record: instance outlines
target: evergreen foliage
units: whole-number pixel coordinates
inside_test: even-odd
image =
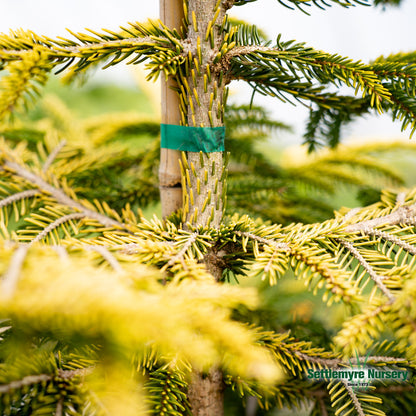
[[[190,393],[198,372],[209,378],[213,368],[220,368],[223,382],[245,403],[254,397],[265,414],[275,408],[311,405],[311,415],[410,415],[415,405],[413,379],[416,351],[414,298],[416,294],[416,190],[383,190],[378,201],[362,208],[339,210],[332,219],[321,219],[330,208],[321,198],[343,183],[360,190],[404,183],[400,175],[373,157],[383,146],[357,146],[317,155],[302,165],[275,166],[256,146],[259,139],[287,125],[270,120],[262,108],[251,106],[226,106],[219,90],[234,79],[244,79],[258,92],[312,104],[306,140],[312,150],[321,142],[337,146],[342,124],[373,109],[392,112],[412,134],[416,128],[414,53],[394,55],[366,64],[315,50],[302,44],[278,40],[272,47],[255,28],[244,23],[227,21],[226,10],[249,1],[218,1],[213,4],[214,17],[203,34],[214,52],[210,63],[203,67],[203,48],[187,39],[187,28],[198,33],[198,21],[190,9],[180,29],[168,28],[159,21],[129,24],[119,32],[72,33],[72,39],[52,39],[19,30],[0,37],[0,67],[8,72],[0,80],[1,149],[0,160],[0,317],[0,408],[3,415],[187,415],[194,411]],[[137,209],[157,200],[158,119],[131,113],[78,121],[56,96],[45,99],[46,117],[35,122],[10,121],[10,116],[31,102],[51,71],[83,72],[93,65],[137,64],[146,60],[150,80],[161,74],[176,79],[183,125],[197,125],[197,107],[208,101],[207,118],[211,127],[224,116],[229,154],[223,168],[215,172],[217,164],[205,165],[209,157],[200,153],[200,170],[184,152],[181,161],[184,207],[166,219],[145,219]],[[317,331],[311,341],[301,324],[292,336],[287,326],[267,317],[256,289],[239,285],[251,277],[270,287],[289,278],[290,272],[326,307],[342,306],[345,316],[335,335]],[[376,383],[364,391],[354,389],[344,380],[308,380],[307,370],[344,369],[360,365],[363,360],[371,367],[409,372],[408,383]],[[206,224],[197,222],[197,210],[188,215],[193,202],[192,180],[201,188],[200,173],[216,179],[215,192],[207,194],[202,210],[213,210]],[[364,1],[331,1],[287,0],[281,4],[291,7],[368,4]],[[363,97],[337,95],[326,87],[350,86]],[[228,211],[218,227],[209,225],[228,197]],[[378,1],[374,4],[399,3],[395,1]]]

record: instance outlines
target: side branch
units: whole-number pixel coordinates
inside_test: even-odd
[[[40,46],[44,48],[43,50],[48,53],[49,56],[53,58],[61,58],[77,56],[80,57],[87,52],[91,53],[95,51],[108,49],[112,50],[116,49],[123,50],[134,48],[135,50],[139,46],[167,46],[159,42],[151,37],[147,36],[142,38],[128,38],[120,40],[111,40],[103,42],[92,43],[88,45],[70,46],[55,46],[53,47],[47,44],[39,45],[35,44],[32,46]],[[19,59],[27,53],[32,51],[34,48],[29,48],[25,49],[0,49],[0,58],[6,60],[12,60]]]
[[[54,376],[45,374],[39,374],[41,375],[37,375],[27,376],[22,379],[17,381],[13,381],[10,383],[2,385],[0,385],[0,393],[8,393],[14,390],[15,390],[28,386],[41,383],[44,382],[48,382],[52,380]]]
[[[268,245],[275,248],[277,250],[287,251],[286,252],[290,251],[290,248],[288,244],[283,242],[277,242],[273,240],[263,238],[251,233],[247,232],[235,231],[234,233],[242,237],[246,237],[253,240],[257,241],[263,244]]]
[[[343,382],[344,386],[348,393],[357,412],[358,416],[366,416],[360,402],[359,401],[356,394],[351,386],[349,386],[348,382],[343,380]]]
[[[346,232],[351,233],[359,231],[363,231],[364,233],[368,230],[380,226],[404,224],[414,224],[416,221],[416,203],[408,206],[402,206],[390,214],[385,216],[372,219],[349,225],[345,229]]]
[[[60,379],[68,380],[72,379],[76,377],[84,377],[92,372],[94,367],[85,368],[76,370],[60,370],[59,368],[56,374],[43,374],[26,376],[20,380],[10,382],[9,384],[0,385],[0,393],[9,393],[15,390],[20,389],[26,386],[48,382],[53,380],[57,378]]]
[[[227,62],[232,58],[236,56],[240,56],[252,53],[259,52],[270,52],[277,51],[281,52],[282,51],[278,48],[271,47],[267,46],[255,45],[249,45],[245,46],[238,46],[232,49],[224,55],[223,60],[223,62]]]
[[[115,271],[119,273],[123,273],[123,269],[118,261],[114,255],[104,246],[101,246],[97,245],[95,246],[89,246],[85,247],[87,250],[91,250],[96,252],[100,254],[109,264],[112,268]]]
[[[408,362],[405,358],[399,358],[383,356],[372,356],[364,357],[352,358],[347,362],[341,359],[335,358],[324,358],[306,354],[299,351],[295,351],[295,355],[299,358],[308,362],[312,364],[315,364],[329,368],[333,368],[335,369],[344,367],[348,367],[352,364],[359,364],[364,361],[370,362],[376,364],[395,364],[400,363],[404,364]]]
[[[15,202],[19,201],[23,199],[33,197],[37,195],[40,195],[41,193],[39,190],[35,189],[31,189],[29,190],[23,191],[5,198],[4,199],[0,201],[0,209]]]
[[[48,226],[38,234],[36,235],[34,239],[30,241],[29,245],[33,245],[35,243],[40,241],[48,235],[48,234],[61,225],[72,220],[81,219],[85,218],[86,214],[84,213],[77,213],[79,212],[75,213],[69,214],[57,219]]]
[[[379,276],[371,266],[364,258],[356,248],[350,242],[340,239],[336,239],[339,243],[349,250],[353,256],[357,259],[360,264],[366,271],[370,277],[376,284],[379,288],[387,297],[392,304],[396,298],[392,294],[387,288],[384,284],[381,276]]]
[[[298,99],[309,99],[315,102],[315,95],[321,91],[324,85],[331,83],[337,86],[342,83],[355,89],[355,96],[360,89],[364,96],[368,94],[370,98],[369,105],[382,112],[381,103],[391,103],[391,92],[383,84],[378,76],[373,71],[371,65],[366,65],[359,61],[355,62],[348,58],[333,54],[328,54],[300,44],[293,44],[289,42],[282,42],[278,40],[278,44],[274,46],[253,45],[235,47],[226,52],[219,63],[217,70],[225,72],[229,79],[242,79],[260,86],[263,85],[262,91],[272,96],[286,92],[293,95]],[[316,80],[320,87],[308,98],[308,92],[314,85]],[[298,88],[294,89],[288,88],[288,84]],[[289,76],[292,82],[287,83]]]
[[[61,150],[66,144],[66,140],[62,140],[53,150],[49,155],[43,166],[42,171],[42,172],[46,173],[49,169]]]
[[[379,230],[371,229],[363,229],[362,232],[367,235],[372,236],[374,236],[380,239],[383,239],[392,243],[402,248],[409,253],[413,255],[416,255],[416,247],[393,235]]]
[[[22,267],[28,251],[28,245],[20,245],[14,253],[11,259],[9,267],[3,276],[1,287],[2,296],[7,299],[12,297],[15,291],[19,278]],[[1,388],[0,391],[1,394]]]
[[[183,260],[183,259],[185,255],[188,250],[195,242],[197,240],[198,234],[199,233],[195,232],[194,233],[190,235],[190,237],[185,243],[180,251],[174,256],[170,259],[166,266],[167,267],[169,267],[173,265],[179,260],[186,269],[185,263],[184,265]]]
[[[119,222],[104,215],[91,210],[71,198],[61,190],[51,185],[39,176],[36,175],[15,162],[9,161],[5,161],[3,164],[5,168],[10,170],[25,180],[38,187],[40,191],[48,193],[60,203],[66,206],[70,207],[79,211],[89,218],[96,220],[106,227],[113,227],[127,230],[126,225]]]

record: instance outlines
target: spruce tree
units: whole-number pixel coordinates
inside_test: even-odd
[[[2,251],[1,314],[4,318],[2,330],[0,389],[2,414],[24,415],[37,414],[74,415],[104,414],[223,415],[223,390],[233,390],[244,403],[255,397],[264,411],[306,403],[312,406],[310,415],[349,415],[404,414],[411,412],[416,402],[410,375],[415,367],[414,309],[415,281],[414,277],[416,192],[383,191],[380,200],[368,207],[335,212],[335,218],[311,224],[278,224],[242,215],[224,215],[227,203],[227,164],[238,153],[252,152],[250,145],[227,136],[224,127],[226,112],[235,123],[265,127],[269,122],[252,107],[226,108],[229,82],[238,79],[248,82],[256,92],[307,103],[312,108],[305,138],[312,151],[321,140],[334,147],[339,143],[341,125],[372,110],[391,112],[411,134],[416,130],[415,103],[415,52],[396,54],[366,64],[279,38],[273,43],[265,41],[255,27],[228,18],[230,8],[247,4],[246,0],[161,0],[161,20],[130,24],[118,31],[71,33],[72,39],[52,39],[29,32],[17,31],[0,36],[0,67],[6,71],[1,80],[0,113],[2,117],[0,226]],[[48,124],[43,133],[11,123],[10,118],[37,95],[51,72],[66,72],[71,78],[95,65],[138,64],[146,60],[150,80],[163,76],[160,183],[163,219],[146,220],[133,211],[130,202],[113,209],[103,196],[94,200],[94,175],[101,171],[125,177],[134,172],[143,184],[141,199],[153,199],[151,160],[156,151],[154,144],[139,155],[125,145],[122,149],[107,139],[130,126],[154,131],[154,121],[101,122],[95,127],[73,130],[65,115]],[[289,270],[328,305],[343,304],[346,317],[335,338],[317,344],[291,336],[280,328],[262,329],[255,311],[262,309],[254,290],[224,282],[250,275],[274,285]],[[408,375],[408,381],[394,384],[381,380],[362,390],[351,386],[347,380],[329,376],[331,371],[358,369],[363,362],[369,367]],[[295,8],[366,5],[366,1],[288,0],[280,4]],[[260,155],[249,154],[263,166],[263,176],[275,181],[280,173]],[[247,184],[247,188],[275,192],[266,182]],[[343,96],[328,87],[350,86],[355,94]],[[367,160],[360,165],[388,172]],[[224,136],[230,145],[230,154],[224,154]],[[385,0],[373,4],[399,3]],[[67,142],[59,141],[63,131]]]

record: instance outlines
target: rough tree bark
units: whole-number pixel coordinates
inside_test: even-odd
[[[188,0],[188,40],[194,63],[186,80],[189,87],[187,96],[188,102],[188,108],[187,121],[189,126],[202,127],[223,127],[224,83],[220,74],[214,71],[213,62],[215,56],[219,50],[223,39],[222,27],[225,11],[221,1]],[[196,224],[218,228],[221,222],[223,210],[223,186],[221,178],[223,174],[223,152],[201,153],[188,152],[187,158],[190,169],[190,180],[187,184],[187,199],[184,206],[187,221]]]
[[[188,91],[187,121],[189,126],[202,127],[223,127],[224,85],[221,75],[214,71],[213,60],[219,49],[223,40],[223,32],[222,27],[226,11],[222,1],[188,0],[188,37],[189,47],[193,57],[193,64],[187,77]],[[200,225],[218,228],[222,220],[224,195],[225,190],[223,186],[224,169],[222,152],[207,153],[203,154],[188,152],[187,157],[189,168],[189,179],[187,183],[184,209],[187,221]],[[195,373],[188,394],[194,416],[220,416],[224,414],[223,403],[223,384],[221,370],[213,368],[206,374]],[[205,260],[206,266],[216,280],[221,279],[222,269],[217,263],[215,253],[209,253]]]
[[[223,39],[223,25],[228,2],[217,0],[187,0],[187,25],[186,53],[189,58],[187,67],[182,74],[178,74],[179,83],[182,87],[179,96],[179,103],[170,95],[169,86],[173,81],[168,82],[162,95],[162,110],[165,114],[163,123],[180,124],[179,120],[192,127],[223,127],[223,116],[225,84],[221,73],[215,71],[213,61],[221,46]],[[222,152],[203,153],[187,152],[187,157],[183,164],[185,172],[182,184],[184,220],[188,223],[218,228],[222,220],[225,196],[225,187],[223,183],[225,176]],[[224,415],[223,402],[223,383],[221,370],[212,367],[206,374],[194,372],[188,393],[193,416],[220,416]],[[164,217],[179,207],[178,199],[175,203],[171,203],[171,194],[166,190],[172,183],[177,186],[177,171],[169,170],[172,166],[171,161],[176,162],[178,157],[177,152],[164,149],[161,153],[161,189],[165,194],[162,198],[162,210]],[[180,23],[177,19],[182,14],[177,8],[184,8],[180,0],[160,0],[161,8],[161,18],[169,28],[179,27]],[[206,267],[216,280],[220,280],[223,272],[214,249],[205,258]],[[181,107],[180,115],[175,111]]]

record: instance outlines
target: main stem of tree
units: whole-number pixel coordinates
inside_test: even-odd
[[[187,121],[189,126],[202,127],[223,127],[224,85],[220,80],[220,75],[213,70],[213,60],[221,45],[223,38],[222,26],[225,13],[222,3],[215,0],[188,0],[188,40],[193,59],[186,81],[189,87],[187,97],[188,102],[187,111]],[[185,207],[186,215],[186,221],[195,224],[218,228],[221,222],[223,213],[223,152],[201,153],[188,152],[187,158],[190,169],[190,179],[187,183]],[[207,35],[210,31],[211,40]],[[213,31],[208,30],[210,25]]]
[[[180,97],[186,108],[185,114],[183,105],[180,120],[187,125],[197,127],[223,127],[224,87],[220,74],[215,72],[212,63],[220,48],[223,38],[223,24],[226,10],[222,1],[212,0],[188,0],[187,5],[188,15],[187,40],[183,43],[187,44],[188,67],[177,75],[178,84],[183,86]],[[222,220],[225,196],[223,156],[222,152],[203,153],[187,152],[187,159],[183,167],[187,171],[182,183],[184,220],[185,224],[200,225],[218,228]],[[223,400],[223,381],[221,371],[217,368],[212,368],[204,373],[194,372],[188,392],[188,396],[194,416],[220,416],[224,415]],[[164,148],[161,155],[161,176],[165,182],[161,184],[162,210],[164,217],[177,208],[165,188],[177,180],[177,171],[171,175],[170,158],[174,161],[178,154],[168,154]],[[161,87],[166,89],[162,97],[163,121],[172,124],[179,124],[179,106],[168,90],[170,82]],[[181,26],[176,18],[183,13],[176,8],[183,7],[178,0],[160,0],[161,16],[164,22],[171,28]],[[220,280],[223,271],[216,260],[216,253],[213,251],[206,256],[205,263],[207,268],[216,280]]]
[[[222,26],[225,13],[222,3],[215,0],[188,0],[188,40],[193,57],[193,62],[187,77],[188,91],[187,121],[189,126],[202,127],[223,127],[224,86],[220,81],[220,76],[213,71],[213,60],[221,45],[223,38]],[[190,170],[190,179],[187,183],[185,202],[186,221],[200,225],[218,228],[221,222],[223,213],[223,152],[201,153],[188,152],[187,159]],[[194,416],[220,416],[224,415],[223,400],[223,385],[222,372],[217,368],[211,368],[207,373],[194,373],[192,382],[189,388],[188,395]],[[209,253],[205,260],[206,266],[216,280],[220,280],[223,270],[216,264],[215,253]]]

